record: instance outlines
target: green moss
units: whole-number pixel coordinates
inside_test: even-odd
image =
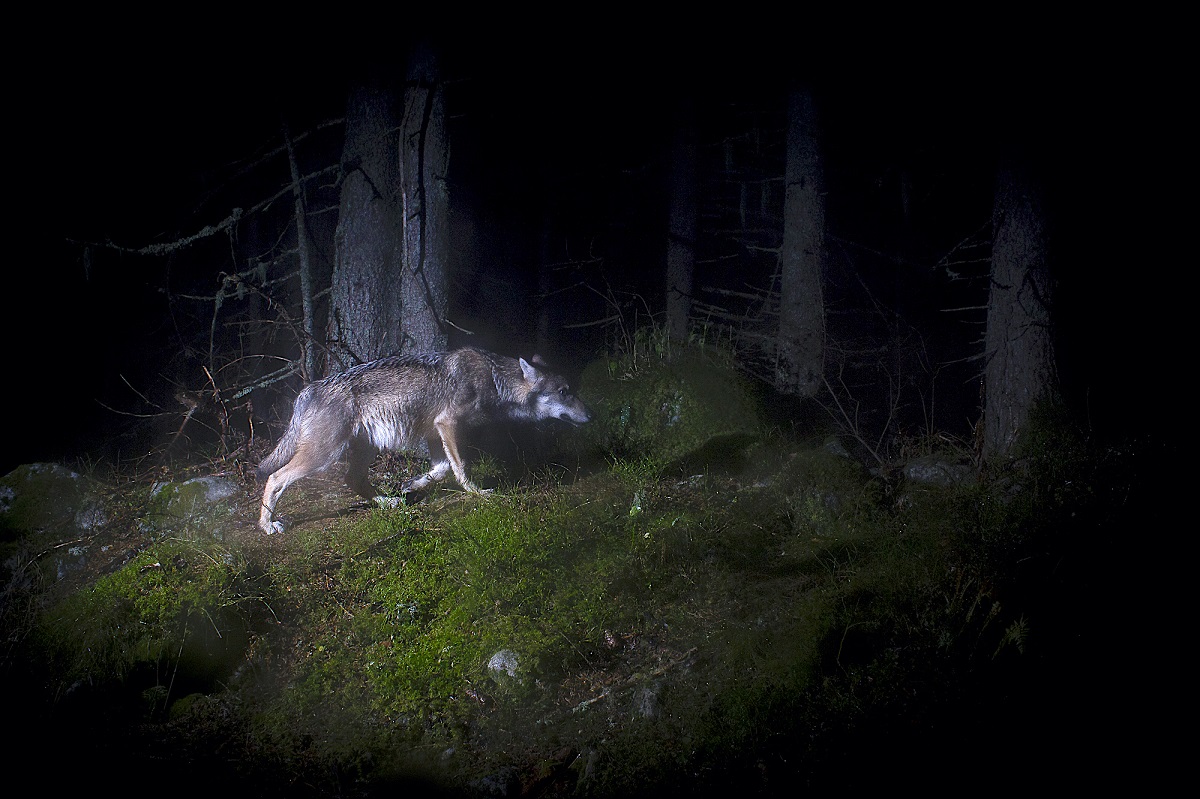
[[[233,503],[229,498],[236,493],[237,487],[232,481],[219,477],[205,476],[182,481],[176,481],[154,484],[145,504],[142,523],[152,530],[223,540],[226,534],[226,525],[232,513]]]
[[[742,447],[761,434],[755,395],[749,383],[730,366],[713,356],[686,349],[671,359],[649,360],[632,373],[621,373],[612,360],[602,359],[592,362],[582,373],[580,392],[596,412],[586,431],[599,450],[624,458],[649,459],[660,464],[725,465]]]
[[[140,664],[158,664],[175,661],[184,650],[188,637],[205,628],[216,628],[220,635],[224,611],[241,601],[232,591],[238,572],[229,554],[206,551],[174,539],[153,546],[115,572],[98,579],[94,584],[65,598],[42,614],[38,628],[40,641],[62,670],[63,681],[123,679]]]
[[[338,519],[299,523],[282,536],[237,539],[229,550],[202,536],[162,538],[119,570],[37,616],[42,658],[27,667],[61,685],[85,679],[127,679],[144,711],[182,727],[189,719],[234,714],[248,731],[223,738],[251,741],[253,758],[269,752],[285,772],[347,775],[359,791],[374,774],[437,773],[439,784],[470,785],[563,749],[578,753],[577,795],[619,795],[665,778],[702,785],[708,771],[784,741],[796,763],[822,729],[851,726],[895,697],[936,690],[947,674],[1034,647],[1041,620],[1003,591],[1007,570],[1118,483],[1102,471],[1080,472],[1077,456],[1053,442],[977,484],[921,488],[896,496],[855,462],[831,449],[766,438],[742,449],[754,471],[730,475],[715,469],[669,470],[666,444],[635,425],[605,434],[617,443],[601,468],[566,486],[551,480],[481,498],[447,490],[416,506],[348,513]],[[185,647],[211,630],[232,635],[231,613],[253,630],[252,641],[212,682],[231,688],[172,702],[195,688],[169,688]],[[654,380],[665,361],[648,358],[621,383]]]
[[[11,541],[20,536],[31,533],[60,532],[72,525],[75,515],[82,506],[85,498],[84,479],[78,474],[57,464],[49,463],[24,464],[0,478],[0,541]]]
[[[516,652],[529,678],[521,683],[527,689],[571,658],[569,636],[583,629],[602,628],[604,583],[598,579],[581,582],[569,565],[594,544],[587,537],[588,529],[568,503],[525,494],[479,501],[443,519],[436,529],[416,525],[369,553],[344,563],[338,576],[344,592],[358,600],[352,629],[375,708],[389,717],[428,719],[449,713],[468,690],[477,695],[498,692],[499,686],[486,669],[489,658],[502,648]],[[331,671],[314,661],[315,673]],[[514,683],[504,688],[511,695]]]

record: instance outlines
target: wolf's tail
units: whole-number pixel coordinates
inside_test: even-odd
[[[295,454],[300,437],[301,425],[301,420],[309,402],[309,392],[306,390],[301,392],[297,399],[293,413],[287,429],[275,448],[256,468],[256,474],[259,480],[264,480],[291,460]]]

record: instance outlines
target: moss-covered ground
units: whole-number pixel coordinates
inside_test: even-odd
[[[1076,601],[1129,523],[1144,464],[1128,450],[1095,451],[1071,436],[1043,437],[1019,462],[958,486],[907,485],[883,480],[823,441],[739,428],[734,459],[693,430],[655,457],[636,457],[641,439],[615,398],[602,434],[622,448],[568,441],[590,453],[574,468],[492,469],[490,497],[443,490],[416,504],[383,511],[316,490],[322,511],[304,512],[302,491],[283,504],[300,519],[282,535],[263,537],[253,526],[256,487],[246,485],[241,527],[221,532],[149,530],[123,561],[52,591],[53,579],[17,580],[39,568],[37,553],[9,567],[3,606],[9,717],[24,733],[10,752],[46,788],[80,775],[129,788],[147,782],[172,793],[231,787],[240,795],[373,796],[398,791],[470,796],[794,795],[795,789],[1021,784],[1055,761],[1038,748],[1055,736],[1035,717],[1023,732],[1014,716],[1051,706],[1057,722],[1087,706],[1053,663],[1089,652],[1112,604]],[[642,396],[650,427],[669,424],[677,410]],[[151,497],[143,486],[129,503],[129,526]],[[649,381],[687,405],[689,396],[660,375]]]

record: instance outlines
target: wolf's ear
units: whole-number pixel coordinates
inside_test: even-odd
[[[537,368],[524,358],[520,358],[519,361],[523,374],[525,380],[532,382],[536,380],[540,377],[540,373]],[[536,355],[533,359],[535,364],[540,360]]]
[[[531,359],[531,363],[543,369],[549,368],[548,362],[539,354],[534,354]]]

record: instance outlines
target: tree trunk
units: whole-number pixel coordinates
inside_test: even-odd
[[[686,342],[689,332],[689,318],[691,313],[697,224],[696,147],[694,136],[694,114],[689,103],[685,100],[680,107],[671,145],[670,164],[670,189],[666,277],[666,306],[667,328],[670,338]]]
[[[984,457],[1009,455],[1036,404],[1059,395],[1052,333],[1052,281],[1047,267],[1044,211],[1039,191],[1025,171],[1008,164],[999,169],[993,211],[993,247],[985,345],[984,398]]]
[[[787,145],[785,175],[784,225],[781,261],[781,298],[775,386],[784,392],[806,397],[813,396],[822,385],[825,329],[822,283],[824,256],[825,211],[824,180],[815,103],[810,92],[793,92],[788,99]]]
[[[313,267],[309,244],[306,204],[293,142],[289,129],[285,124],[283,130],[292,182],[292,188],[297,239],[297,247],[302,313],[302,337],[300,342],[302,354],[302,377],[307,382],[318,379],[319,360],[316,336]]]
[[[343,166],[344,175],[335,240],[335,264],[332,281],[329,341],[331,358],[327,367],[330,373],[401,350],[402,295],[401,290],[402,228],[396,194],[398,170],[397,124],[393,94],[377,86],[354,88],[348,101]]]
[[[553,217],[548,208],[543,208],[539,254],[537,294],[538,301],[536,321],[535,352],[548,355],[552,350],[552,322],[550,312],[554,305],[550,300],[554,291],[554,279],[553,272],[554,254],[552,250],[552,242],[556,240]]]
[[[444,350],[447,345],[446,318],[448,309],[447,286],[449,245],[448,227],[449,195],[447,177],[449,152],[445,124],[444,94],[439,81],[438,67],[434,54],[428,50],[418,50],[411,59],[400,135],[401,187],[403,205],[404,277],[402,285],[404,311],[402,332],[404,351],[421,352]]]

